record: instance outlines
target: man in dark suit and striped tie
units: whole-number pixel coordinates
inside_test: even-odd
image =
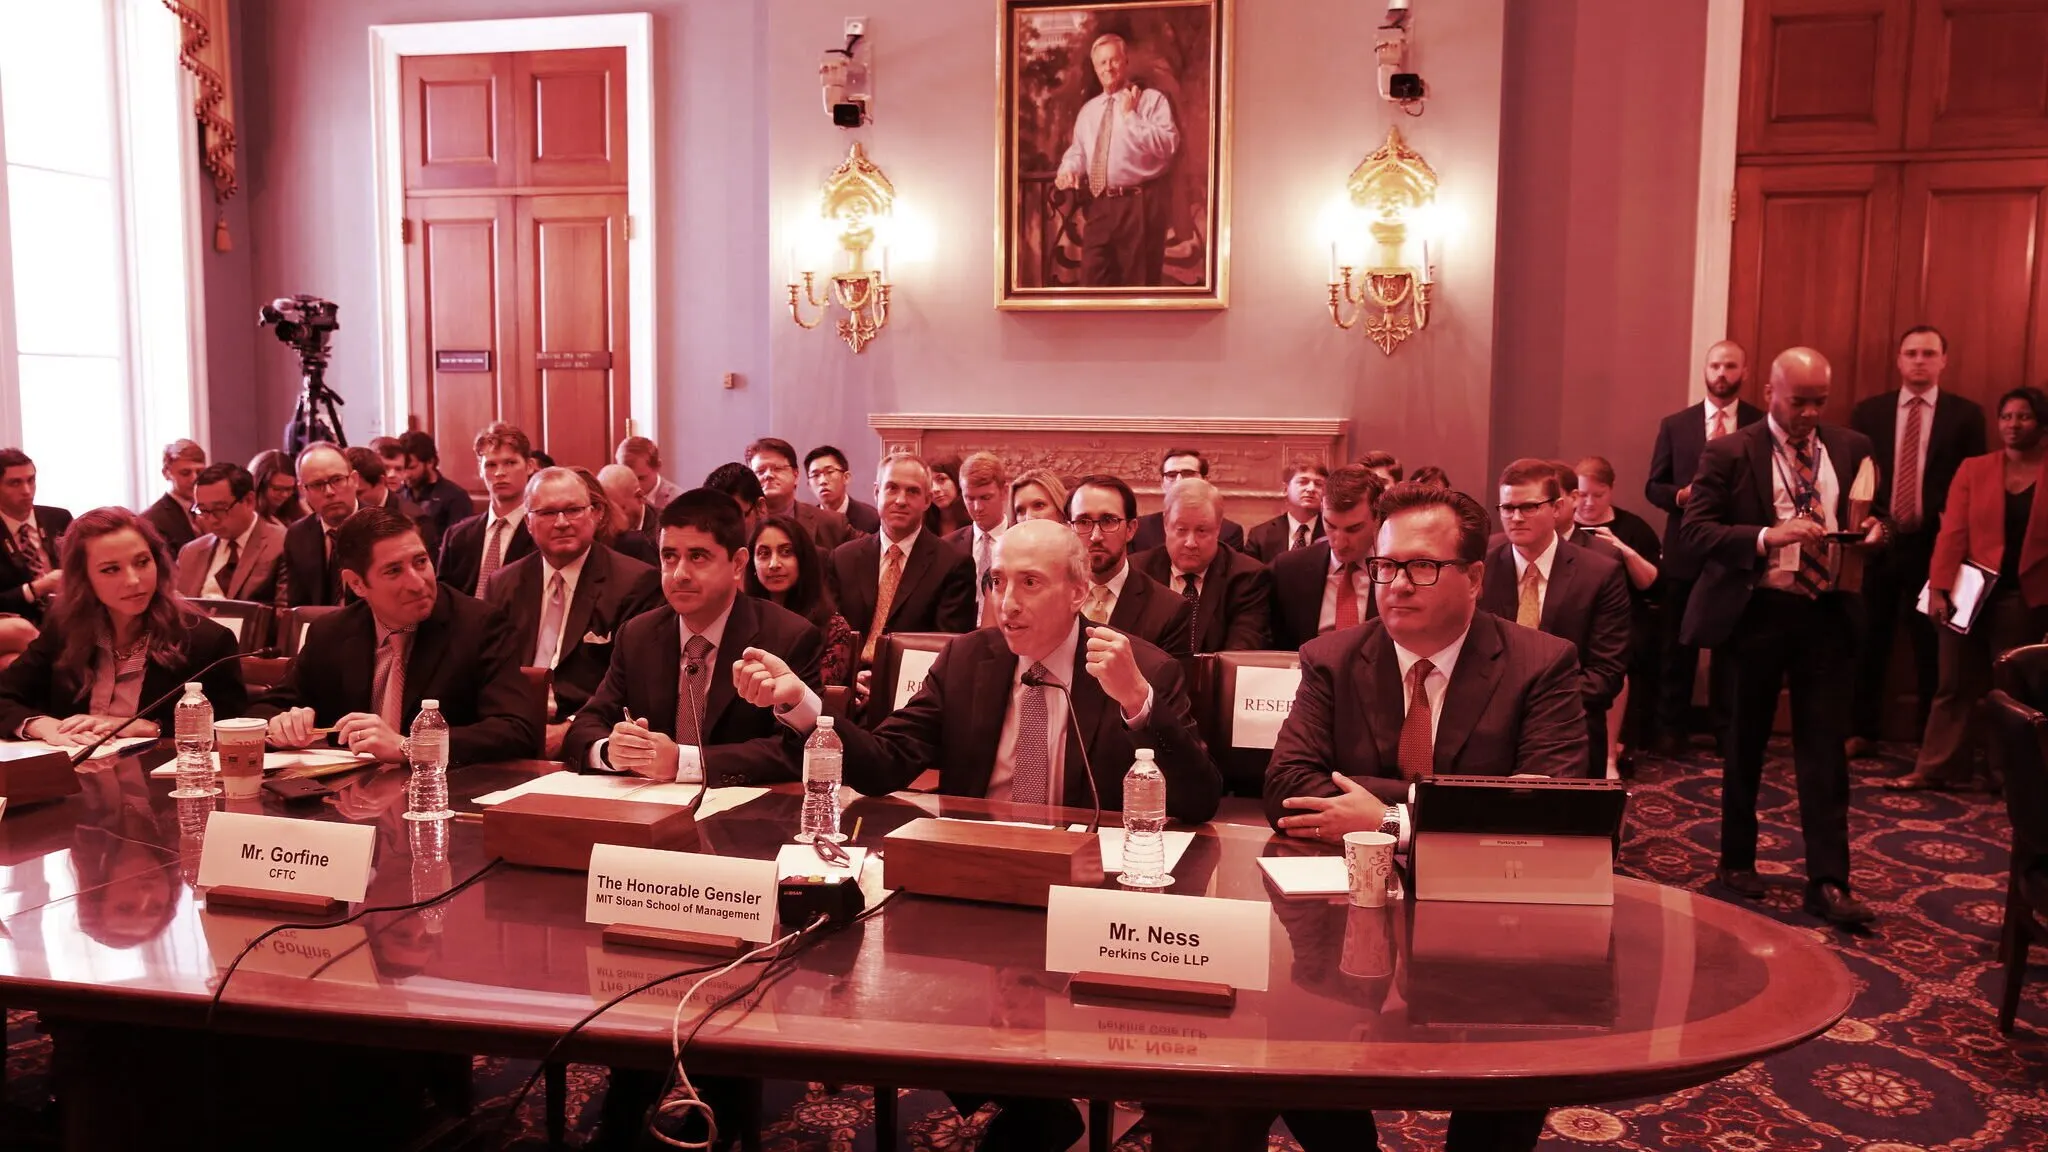
[[[35,502],[37,475],[33,461],[19,448],[0,449],[0,612],[18,615],[33,623],[41,620],[45,606],[61,582],[57,545],[73,518],[66,509],[39,505]]]
[[[1329,478],[1329,468],[1318,460],[1299,460],[1288,466],[1283,477],[1287,506],[1282,513],[1249,529],[1246,534],[1244,552],[1263,563],[1271,564],[1285,553],[1305,548],[1324,537],[1321,508],[1323,490]]]

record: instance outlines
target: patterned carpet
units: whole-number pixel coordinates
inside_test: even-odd
[[[2048,1149],[2048,977],[2037,960],[2012,1039],[1996,1033],[1992,1003],[1999,977],[1992,957],[2003,909],[2007,830],[2000,800],[1991,794],[1892,793],[1875,784],[1909,767],[1904,747],[1858,762],[1852,822],[1856,887],[1882,916],[1872,933],[1851,936],[1825,929],[1799,910],[1800,845],[1783,742],[1766,779],[1759,872],[1788,877],[1759,908],[1833,946],[1859,982],[1851,1014],[1823,1038],[1703,1087],[1667,1098],[1553,1111],[1542,1149],[1600,1148],[1638,1152],[1889,1152]],[[1720,781],[1717,761],[1703,751],[1683,760],[1644,760],[1636,776],[1624,870],[1671,885],[1712,892]],[[766,1152],[874,1152],[871,1094],[859,1087],[828,1093],[819,1085],[776,1083],[768,1086]],[[53,1148],[56,1137],[44,1078],[50,1050],[29,1014],[8,1018],[8,1072],[0,1144]],[[915,1092],[901,1098],[902,1146],[915,1150],[971,1148],[980,1126],[958,1116],[936,1092]],[[1383,1147],[1393,1152],[1442,1147],[1442,1114],[1378,1112]],[[478,1059],[477,1084],[485,1115],[494,1118],[531,1069],[530,1063]],[[575,1065],[570,1079],[572,1144],[584,1141],[594,1126],[604,1080],[597,1069]],[[523,1107],[517,1149],[542,1147],[539,1092]],[[1123,1137],[1118,1152],[1141,1152],[1147,1143],[1142,1123]],[[1272,1148],[1292,1152],[1297,1146],[1276,1125]],[[477,1138],[467,1147],[496,1148],[498,1141]]]

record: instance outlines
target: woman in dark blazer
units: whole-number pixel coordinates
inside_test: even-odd
[[[91,510],[74,521],[61,543],[62,586],[35,642],[0,675],[0,737],[36,739],[62,745],[86,745],[137,715],[138,710],[193,678],[198,670],[237,651],[237,641],[227,629],[196,612],[173,588],[174,569],[166,546],[149,524],[125,509],[110,507]],[[199,677],[217,718],[240,716],[248,700],[237,661],[230,659]],[[174,697],[127,729],[136,736],[169,734],[176,702]]]
[[[2048,495],[2041,482],[2048,477],[2048,394],[2035,387],[2019,387],[2001,397],[1997,414],[2002,449],[1965,460],[1953,480],[1930,564],[1928,612],[1938,624],[1949,620],[1955,608],[1951,597],[1964,561],[1998,573],[1987,602],[1981,604],[1968,634],[1940,627],[1937,689],[1914,770],[1886,783],[1894,789],[1950,788],[1962,784],[1971,774],[1970,720],[1977,704],[1989,692],[1993,660],[2013,647],[2041,641],[2048,626]]]

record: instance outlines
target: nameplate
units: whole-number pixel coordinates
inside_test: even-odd
[[[197,883],[201,888],[230,887],[332,898],[359,903],[365,896],[376,836],[375,826],[266,816],[216,810],[209,816]]]
[[[442,350],[436,349],[436,371],[443,373],[487,373],[491,371],[492,356],[490,350]]]
[[[754,860],[598,843],[592,848],[587,885],[586,922],[601,924],[634,924],[692,932],[717,933],[756,942],[772,940],[776,911],[777,868],[774,860]]]
[[[893,710],[900,709],[921,690],[932,666],[938,657],[938,652],[905,648],[900,650]]]
[[[612,353],[607,350],[590,351],[539,351],[535,353],[536,369],[542,371],[565,370],[609,370],[612,366]]]
[[[1291,710],[1301,677],[1299,668],[1271,668],[1239,665],[1236,669],[1231,738],[1231,747],[1249,749],[1273,749],[1280,729]]]
[[[1217,983],[1244,990],[1266,990],[1269,980],[1271,903],[1126,891],[1055,886],[1050,890],[1047,912],[1047,970],[1066,972],[1095,972]]]

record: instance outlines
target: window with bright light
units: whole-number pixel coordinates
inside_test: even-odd
[[[159,0],[0,0],[0,310],[0,442],[20,445],[37,463],[40,502],[81,510],[107,504],[143,506],[159,486],[155,458],[165,442],[193,434],[202,416],[191,287],[196,268],[190,103],[177,56],[179,24]]]

